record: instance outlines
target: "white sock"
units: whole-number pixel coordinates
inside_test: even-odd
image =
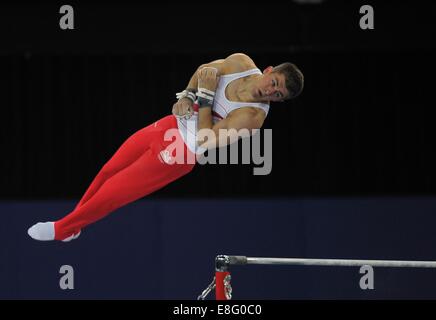
[[[28,229],[28,232],[29,236],[36,240],[43,241],[50,241],[55,239],[55,233],[54,222],[39,222]]]

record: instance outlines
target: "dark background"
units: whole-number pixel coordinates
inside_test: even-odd
[[[329,1],[312,5],[273,1],[257,4],[248,2],[172,3],[147,4],[138,2],[72,4],[75,10],[75,30],[61,30],[58,24],[60,3],[4,3],[0,5],[1,178],[0,182],[2,242],[0,298],[193,298],[209,283],[215,254],[237,254],[259,256],[289,256],[431,260],[434,256],[434,217],[436,182],[434,135],[434,75],[436,68],[436,5],[429,2],[365,1]],[[249,54],[260,69],[286,61],[295,62],[305,74],[305,89],[300,98],[272,106],[264,128],[273,128],[273,169],[269,176],[252,176],[252,165],[198,165],[192,173],[145,199],[129,206],[92,227],[72,244],[31,242],[25,232],[32,223],[63,217],[73,206],[101,167],[129,135],[171,112],[176,92],[183,90],[198,65],[237,52]],[[256,268],[240,273],[236,298],[435,298],[434,271],[395,271],[391,277],[384,271],[380,290],[369,294],[357,288],[358,271],[303,269],[294,274],[287,269]],[[58,268],[71,260],[81,284],[71,295],[58,289]],[[376,30],[359,29],[359,7],[364,4],[374,5]],[[263,274],[257,288],[251,280],[259,274]]]
[[[305,74],[305,91],[298,99],[273,106],[264,127],[273,129],[273,170],[269,176],[252,176],[252,165],[236,166],[198,166],[193,173],[156,194],[159,198],[189,195],[203,197],[325,195],[384,195],[433,194],[436,190],[433,112],[436,32],[435,23],[435,5],[427,2],[413,5],[407,2],[381,2],[375,4],[375,30],[360,30],[359,25],[361,2],[327,1],[320,5],[297,5],[290,1],[264,4],[235,3],[203,4],[203,10],[214,17],[209,19],[197,13],[194,3],[177,6],[166,1],[161,5],[146,5],[138,3],[112,4],[93,3],[75,6],[75,30],[62,31],[58,26],[59,6],[55,4],[2,5],[0,24],[1,39],[0,82],[2,93],[2,164],[5,169],[0,183],[1,197],[19,199],[78,198],[100,168],[131,133],[170,113],[176,94],[184,88],[193,72],[201,64],[239,51],[249,54],[261,69],[287,61],[295,62]],[[208,188],[209,181],[214,181],[215,188]]]

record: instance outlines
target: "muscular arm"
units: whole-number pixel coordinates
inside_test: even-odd
[[[250,107],[245,107],[234,111],[226,118],[208,127],[202,128],[210,130],[199,130],[198,135],[198,145],[203,148],[209,149],[217,147],[221,147],[236,142],[241,136],[241,132],[237,132],[243,129],[247,129],[249,134],[251,135],[253,129],[259,129],[262,127],[265,117],[264,111],[256,110]],[[206,113],[206,110],[199,110]],[[220,133],[220,130],[225,130]]]
[[[198,85],[198,72],[201,68],[206,67],[213,67],[218,69],[221,75],[222,73],[223,75],[223,65],[224,59],[219,59],[221,60],[216,60],[212,62],[199,66],[192,76],[186,88],[188,90],[193,91],[197,91]]]
[[[219,59],[199,66],[192,76],[188,84],[187,89],[197,90],[198,84],[198,72],[201,68],[206,67],[212,67],[218,69],[218,74],[221,75],[244,71],[256,67],[254,63],[251,58],[244,54],[240,53],[236,53],[231,55],[224,59]]]
[[[225,59],[219,59],[221,60],[216,60],[206,64],[199,66],[192,76],[186,88],[187,91],[193,92],[197,92],[198,86],[198,74],[201,69],[205,67],[212,67],[218,70],[218,74],[225,74],[226,71],[224,63]],[[180,99],[173,105],[172,112],[175,115],[179,117],[183,116],[188,113],[192,112],[193,101],[186,97]]]

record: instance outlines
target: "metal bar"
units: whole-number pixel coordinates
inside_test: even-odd
[[[238,264],[240,265],[241,258],[246,259],[246,264],[269,265],[294,265],[317,266],[341,266],[348,267],[368,265],[375,267],[389,267],[428,268],[436,268],[436,261],[412,261],[390,260],[364,260],[342,259],[317,259],[295,258],[270,258],[248,257],[242,257],[238,256],[237,263],[233,263],[233,259],[230,259],[230,265]]]

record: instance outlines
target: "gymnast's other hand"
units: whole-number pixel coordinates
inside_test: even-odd
[[[184,118],[188,119],[192,116],[193,112],[193,107],[192,109],[193,103],[189,98],[183,98],[176,102],[173,106],[172,111],[173,115],[174,115],[179,118],[186,117]]]

